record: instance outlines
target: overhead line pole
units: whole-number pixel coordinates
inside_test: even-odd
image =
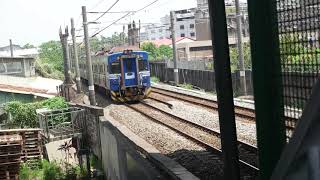
[[[64,70],[65,82],[63,82],[67,85],[73,84],[72,83],[70,67],[69,51],[68,42],[68,38],[69,34],[68,31],[68,27],[65,28],[65,32],[63,35],[61,28],[59,33],[62,46],[63,50],[64,66]]]
[[[10,50],[11,57],[15,56],[13,54],[13,46],[12,41],[13,40],[9,39],[10,49]]]
[[[82,6],[83,25],[84,30],[84,34],[85,48],[86,53],[87,71],[87,75],[88,83],[89,95],[90,105],[94,105],[95,107],[96,103],[95,97],[94,84],[93,78],[92,65],[91,58],[90,45],[88,31],[88,24],[86,10],[86,6]]]
[[[170,13],[171,30],[172,41],[173,53],[174,70],[174,81],[177,86],[179,83],[179,70],[177,64],[176,50],[176,46],[175,29],[175,24],[174,13],[172,10]]]
[[[71,31],[73,46],[74,61],[76,76],[76,81],[77,93],[81,93],[81,83],[80,74],[79,65],[78,56],[76,40],[75,29],[74,24],[74,20],[75,19],[71,18]]]
[[[240,73],[240,81],[241,95],[247,95],[246,80],[244,62],[243,50],[242,35],[242,31],[241,18],[240,5],[239,0],[235,0],[236,12],[236,17],[237,35],[237,40],[238,54]]]

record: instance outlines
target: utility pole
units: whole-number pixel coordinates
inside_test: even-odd
[[[88,24],[87,19],[86,6],[82,6],[83,25],[84,33],[85,48],[86,54],[87,70],[88,84],[90,105],[96,105],[95,95],[93,78],[92,65],[91,58],[90,45],[88,31]]]
[[[179,83],[179,72],[177,64],[176,50],[176,46],[175,29],[175,22],[174,13],[172,10],[170,13],[171,29],[172,42],[173,52],[174,71],[174,81],[177,86]]]
[[[10,49],[11,57],[13,57],[13,46],[12,41],[13,40],[9,39]]]
[[[239,0],[235,0],[236,12],[236,16],[237,34],[237,38],[238,56],[239,60],[240,76],[240,82],[241,94],[243,95],[247,95],[246,80],[244,62],[243,50],[242,41],[242,33],[241,18],[240,5]]]
[[[138,39],[139,43],[138,41],[139,45],[139,49],[141,46],[141,42],[140,44],[141,41],[140,36],[141,22],[139,18],[139,26],[138,35]]]
[[[76,81],[77,93],[81,93],[81,83],[79,67],[78,55],[77,48],[76,39],[74,23],[74,19],[72,17],[71,19],[71,31],[73,46],[74,62],[76,77]]]
[[[72,84],[71,74],[70,67],[69,51],[68,44],[68,38],[69,34],[68,31],[68,27],[65,28],[65,34],[62,33],[61,27],[60,26],[60,31],[59,33],[62,46],[63,51],[64,63],[64,68],[65,84],[68,85]]]

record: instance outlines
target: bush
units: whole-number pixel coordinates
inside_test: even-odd
[[[7,124],[11,127],[32,128],[38,127],[39,126],[37,117],[36,110],[41,108],[56,109],[66,108],[69,106],[68,105],[62,97],[56,97],[42,101],[33,103],[24,103],[17,101],[10,102],[6,104],[4,110],[5,108],[6,113],[11,115],[11,121]]]
[[[66,167],[66,169],[61,168],[62,166],[56,162],[48,162],[47,160],[43,160],[39,162],[38,166],[31,166],[30,167],[28,163],[25,163],[20,166],[19,177],[20,180],[63,180],[80,179],[81,177],[85,177],[81,171],[79,166],[73,166],[69,164]]]
[[[153,76],[150,78],[151,82],[158,83],[160,81],[158,77]]]

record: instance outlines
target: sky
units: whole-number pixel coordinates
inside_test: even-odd
[[[5,46],[9,44],[9,39],[12,39],[13,44],[23,45],[27,43],[30,43],[37,46],[44,42],[51,40],[59,40],[59,27],[70,26],[70,19],[72,16],[75,20],[76,28],[80,30],[75,32],[79,35],[83,35],[83,31],[80,29],[82,24],[81,10],[81,6],[87,6],[87,11],[96,11],[100,12],[105,11],[117,0],[0,0],[0,47]],[[113,25],[100,34],[104,36],[109,36],[116,31],[121,32],[123,24],[125,24],[133,20],[137,22],[140,18],[141,23],[155,23],[159,22],[161,17],[169,14],[170,10],[175,10],[187,8],[196,7],[196,0],[158,0],[157,2],[139,13],[131,14],[120,21],[118,25]],[[119,0],[118,3],[109,11],[134,11],[139,9],[154,1],[155,0]],[[89,24],[89,34],[91,35],[99,29],[107,26],[112,22],[126,14],[117,14],[107,14],[97,21],[101,24]],[[98,14],[88,14],[88,20],[93,21],[100,15]],[[81,41],[83,37],[79,37],[77,41]]]

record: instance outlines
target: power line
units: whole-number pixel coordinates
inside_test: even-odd
[[[104,0],[101,0],[91,8],[91,10],[95,9],[97,6],[101,4]]]
[[[112,14],[123,13],[129,13],[127,12],[131,13],[135,11],[110,11],[106,13]],[[86,12],[92,14],[97,14],[104,13],[106,12],[93,11],[89,12]]]
[[[122,19],[126,17],[131,14],[130,12],[126,14],[113,22],[107,26],[95,33],[90,37],[94,37],[103,31],[116,23]],[[132,12],[132,16],[133,15],[138,12],[139,12],[147,8],[155,3],[159,1],[160,0],[154,0],[154,1],[141,8],[137,10]]]
[[[93,33],[95,34],[91,36],[91,38],[94,37],[103,31],[111,26],[116,23],[130,14],[131,13],[128,13],[118,19],[107,26],[95,33]]]
[[[97,19],[93,20],[96,21],[98,20],[111,10],[119,1],[120,0],[116,0],[103,14],[102,12],[102,16],[101,14]]]

